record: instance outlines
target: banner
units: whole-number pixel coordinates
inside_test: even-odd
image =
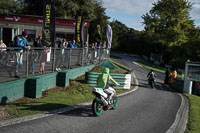
[[[112,40],[112,29],[110,25],[107,25],[106,29],[106,33],[108,42],[108,48],[110,49],[111,48]]]
[[[51,0],[44,0],[43,18],[43,26],[42,35],[43,45],[49,47],[54,47],[55,43],[55,14],[54,7],[51,2]]]
[[[100,36],[101,38],[101,25],[99,24],[98,23],[97,28],[98,33]]]
[[[77,45],[82,47],[84,42],[84,24],[82,16],[77,16],[76,21],[75,33],[76,41]]]

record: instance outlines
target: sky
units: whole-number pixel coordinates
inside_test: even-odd
[[[157,0],[102,0],[103,4],[103,8],[104,6],[106,9],[106,15],[110,17],[111,17],[110,20],[111,21],[116,19],[124,24],[128,27],[130,28],[134,28],[136,30],[143,30],[144,28],[143,24],[142,26],[143,18],[142,20],[141,16],[147,13],[151,10],[152,6],[152,3],[157,2]],[[194,20],[196,26],[200,26],[200,0],[187,0],[193,4],[190,12],[190,16],[192,20]]]

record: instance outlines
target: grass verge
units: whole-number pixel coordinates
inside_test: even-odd
[[[187,128],[186,133],[200,133],[200,97],[195,95],[185,94],[189,100],[189,116]]]
[[[85,83],[85,76],[80,76],[82,77],[79,77],[75,80],[71,81],[69,86],[65,87],[56,87],[43,92],[43,94],[41,98],[34,99],[30,98],[23,98],[16,101],[8,104],[3,107],[9,115],[10,116],[6,118],[11,118],[18,117],[35,114],[53,110],[61,108],[68,106],[76,105],[77,104],[90,101],[94,99],[94,95],[92,94],[91,87],[89,87],[89,85]],[[102,72],[103,67],[96,67],[91,71],[96,72]],[[126,73],[129,71],[125,69],[124,68],[122,72],[111,70],[111,73]],[[125,92],[130,90],[117,90],[117,94]]]

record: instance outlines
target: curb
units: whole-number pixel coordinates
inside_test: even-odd
[[[167,131],[166,133],[184,133],[186,129],[188,120],[189,104],[188,100],[183,94],[179,93],[178,94],[181,98],[181,104],[178,111],[176,115],[175,121],[173,123]],[[165,85],[166,88],[170,88],[169,87]]]
[[[54,111],[45,112],[41,114],[37,114],[25,116],[23,117],[15,118],[7,120],[1,121],[0,123],[0,127],[3,127],[16,124],[29,121],[37,119],[46,117],[51,116],[57,114],[59,114],[74,110],[80,108],[82,108],[84,106],[90,105],[92,104],[92,100],[91,102],[87,102],[79,104],[72,106],[59,109],[53,110]],[[135,91],[138,89],[138,82],[136,78],[135,74],[132,69],[131,72],[131,74],[133,77],[131,82],[134,82],[136,85],[132,90],[118,95],[116,96],[120,97],[126,95]]]

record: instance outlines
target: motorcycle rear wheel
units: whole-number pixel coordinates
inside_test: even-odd
[[[102,101],[99,99],[95,98],[93,101],[92,106],[92,111],[94,116],[100,116],[101,115],[103,110],[101,106],[102,105]]]

